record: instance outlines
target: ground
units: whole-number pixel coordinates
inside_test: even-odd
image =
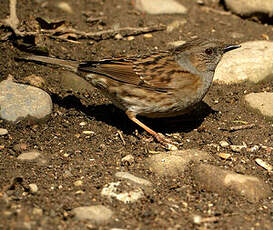
[[[22,82],[25,77],[33,74],[43,77],[47,83],[45,89],[52,97],[54,108],[50,118],[43,122],[36,124],[25,122],[13,124],[1,120],[0,126],[8,130],[10,134],[0,137],[0,164],[0,229],[25,229],[24,222],[30,222],[34,229],[90,229],[91,225],[86,221],[77,221],[71,215],[70,210],[79,206],[102,204],[113,209],[115,217],[113,221],[100,229],[118,228],[136,229],[272,229],[272,212],[273,204],[270,198],[254,203],[248,202],[245,198],[233,195],[224,196],[198,189],[189,171],[175,178],[157,176],[151,172],[143,162],[151,155],[150,151],[165,151],[160,144],[154,141],[148,142],[150,135],[135,125],[96,90],[91,91],[88,97],[63,88],[57,76],[63,71],[31,63],[16,62],[15,58],[26,53],[13,37],[0,43],[0,81],[11,74],[17,82]],[[165,30],[151,33],[152,37],[141,35],[134,36],[133,40],[127,38],[119,40],[111,38],[98,41],[83,39],[72,42],[45,37],[41,44],[46,44],[47,52],[53,56],[78,60],[93,60],[107,57],[144,54],[157,50],[165,50],[169,48],[168,43],[179,40],[189,40],[195,37],[204,38],[217,38],[238,43],[251,40],[264,40],[273,38],[272,26],[259,22],[257,18],[243,19],[230,13],[216,1],[205,1],[204,7],[191,0],[177,0],[188,8],[187,15],[166,15],[154,16],[138,12],[134,8],[132,2],[127,0],[89,0],[65,1],[72,7],[73,13],[68,13],[56,7],[58,1],[42,1],[26,0],[18,1],[17,14],[23,28],[27,31],[36,29],[35,18],[40,17],[54,21],[63,20],[75,29],[87,32],[110,29],[117,27],[139,27],[162,24],[167,25],[176,20],[186,19],[186,23],[168,34]],[[249,146],[260,145],[272,146],[273,124],[254,112],[248,110],[242,98],[245,93],[267,91],[273,88],[273,82],[266,82],[253,85],[243,83],[229,86],[214,84],[205,98],[201,111],[198,116],[170,119],[152,120],[144,119],[154,130],[167,134],[179,133],[180,149],[197,148],[208,152],[214,159],[210,163],[238,173],[255,176],[272,185],[272,176],[265,170],[256,164],[254,160],[258,157],[270,163],[273,159],[270,153],[263,149],[255,152],[242,151],[238,153],[220,149],[233,155],[231,160],[223,160],[218,156],[219,152],[214,145],[223,140],[240,145],[244,142]],[[107,200],[99,194],[104,185],[115,180],[114,174],[119,171],[127,171],[137,176],[147,179],[153,183],[153,191],[134,204],[124,204],[115,200]],[[33,149],[41,151],[47,159],[47,164],[21,163],[16,157],[23,151]],[[193,215],[200,215],[204,217],[216,216],[218,220],[198,225],[193,224]],[[235,121],[243,121],[256,125],[252,128],[231,132],[227,128],[239,124]],[[6,18],[9,14],[9,1],[0,1],[0,18]],[[132,165],[121,164],[121,159],[131,153],[136,160]],[[29,183],[36,183],[39,189],[38,194],[30,194],[26,188]],[[87,23],[85,12],[93,17],[103,17],[101,22]],[[43,209],[42,215],[33,215],[33,207]],[[85,130],[93,131],[95,135],[87,137],[81,132]],[[76,180],[82,180],[83,184],[80,188],[73,185]],[[1,28],[1,37],[8,33],[7,29]],[[15,178],[19,179],[14,186],[9,186]],[[119,136],[120,131],[124,138],[124,144]],[[86,122],[86,126],[81,126],[80,122]],[[84,192],[77,194],[78,189]]]

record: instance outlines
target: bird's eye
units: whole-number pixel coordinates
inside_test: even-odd
[[[211,48],[207,48],[205,51],[205,52],[207,55],[211,55],[213,53],[213,49]]]

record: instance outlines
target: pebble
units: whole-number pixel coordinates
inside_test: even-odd
[[[241,1],[235,0],[225,0],[225,4],[229,10],[230,9],[233,12],[242,16],[250,16],[255,14],[255,16],[259,16],[261,13],[264,14],[271,16],[272,16],[273,12],[273,1],[257,0],[239,0]]]
[[[43,119],[49,115],[52,111],[52,102],[50,96],[45,92],[38,88],[31,86],[15,83],[10,79],[0,82],[0,90],[1,94],[0,99],[0,118],[9,121],[15,122],[19,120],[31,117],[37,120]]]
[[[228,147],[229,145],[230,144],[226,141],[220,141],[220,143],[219,143],[221,147]]]
[[[246,103],[250,109],[258,112],[264,116],[266,118],[270,120],[273,120],[273,93],[266,92],[263,92],[259,93],[251,93],[244,96],[244,101],[245,99]]]
[[[129,165],[133,164],[135,160],[133,155],[129,154],[130,155],[127,155],[120,160],[122,161],[120,162],[125,163]]]
[[[203,160],[207,160],[211,159],[211,156],[206,152],[200,150],[194,149],[190,149],[186,150],[176,151],[171,151],[167,153],[163,152],[152,156],[147,159],[146,162],[147,167],[153,172],[161,176],[181,176],[181,175],[188,166],[191,161],[193,161],[197,162]]]
[[[114,198],[126,204],[135,202],[141,198],[144,197],[144,193],[140,187],[137,187],[127,182],[122,182],[118,181],[120,182],[112,182],[105,185],[102,190],[101,193],[102,196],[106,196],[107,197],[111,200]],[[129,190],[130,191],[125,191],[125,190]]]
[[[85,206],[79,207],[72,209],[72,213],[74,214],[76,219],[81,220],[88,220],[92,222],[93,224],[97,224],[100,225],[109,223],[112,216],[113,216],[113,211],[108,208],[102,205],[97,205],[95,206]]]
[[[38,192],[38,186],[35,184],[29,184],[30,191],[33,195],[34,194]]]
[[[214,77],[214,81],[221,83],[228,84],[245,82],[256,83],[267,80],[269,81],[273,79],[273,67],[272,63],[273,55],[273,42],[269,41],[249,41],[241,44],[241,48],[237,49],[231,51],[226,53],[222,58],[216,69]]]
[[[37,159],[41,154],[40,152],[35,151],[31,151],[29,152],[25,152],[21,154],[17,157],[18,158],[16,159],[29,161]]]
[[[78,187],[78,186],[82,186],[83,184],[84,183],[80,180],[78,180],[74,182],[74,185]]]
[[[271,191],[270,187],[258,178],[253,176],[243,175],[219,168],[219,167],[206,164],[199,164],[194,167],[193,170],[194,177],[196,181],[199,185],[200,189],[204,189],[208,191],[215,192],[222,195],[226,196],[229,192],[240,196],[244,196],[248,201],[252,202],[256,202],[267,197],[271,195]]]
[[[58,8],[68,13],[73,13],[73,11],[70,5],[66,2],[59,2],[57,5]]]
[[[149,14],[186,14],[187,10],[184,6],[174,0],[167,0],[169,1],[163,0],[136,0],[135,3],[135,5],[136,9]]]
[[[0,136],[7,135],[8,134],[8,130],[3,128],[0,128]]]
[[[129,180],[132,182],[136,183],[140,185],[151,186],[152,184],[151,182],[145,179],[137,177],[127,172],[117,172],[115,175],[116,177],[124,179]]]

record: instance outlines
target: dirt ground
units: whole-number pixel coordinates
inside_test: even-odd
[[[146,141],[151,136],[135,125],[96,90],[89,92],[89,96],[72,92],[61,85],[60,76],[62,70],[30,63],[15,62],[14,58],[31,51],[13,37],[0,42],[0,82],[10,74],[19,82],[24,82],[24,77],[34,74],[42,77],[47,81],[44,89],[52,96],[54,110],[49,119],[43,123],[34,124],[27,122],[12,124],[0,120],[0,126],[7,129],[10,134],[0,137],[0,223],[0,229],[30,229],[25,223],[31,223],[31,229],[92,229],[92,225],[87,221],[76,221],[71,214],[72,209],[79,206],[102,204],[114,211],[114,220],[106,226],[100,226],[101,229],[117,228],[134,229],[273,229],[273,201],[269,198],[253,204],[241,197],[229,195],[223,196],[198,189],[189,171],[176,178],[156,176],[145,166],[144,161],[152,154],[148,151],[165,151],[159,143]],[[228,41],[242,42],[252,40],[273,39],[272,25],[259,22],[257,18],[243,19],[228,12],[216,1],[204,1],[204,7],[191,0],[177,0],[188,8],[187,15],[149,15],[137,12],[129,0],[65,0],[72,7],[73,13],[65,12],[57,7],[58,1],[42,1],[26,0],[18,2],[17,12],[21,30],[30,31],[37,29],[37,17],[54,21],[63,20],[75,29],[88,32],[111,29],[116,26],[125,27],[139,27],[162,24],[167,25],[176,20],[186,19],[186,23],[169,33],[164,30],[151,33],[151,37],[136,35],[133,40],[127,38],[119,40],[111,38],[97,41],[89,39],[82,39],[72,42],[50,37],[41,37],[41,47],[53,56],[78,60],[93,60],[107,57],[144,54],[158,49],[165,50],[169,48],[168,43],[179,40],[189,40],[195,37],[204,38],[218,38]],[[273,147],[272,140],[273,127],[271,122],[253,112],[248,111],[242,99],[245,92],[272,91],[273,82],[266,82],[255,85],[240,84],[227,87],[214,84],[205,98],[201,113],[191,119],[183,118],[153,120],[143,119],[155,130],[165,134],[180,133],[181,149],[197,148],[209,152],[213,159],[211,164],[242,174],[255,176],[272,185],[272,175],[255,163],[255,158],[261,158],[269,163],[273,163],[272,153],[264,149],[254,152],[243,150],[239,153],[235,153],[230,150],[220,149],[232,155],[231,160],[223,160],[218,155],[219,151],[213,145],[225,140],[232,144],[241,145],[244,141],[248,146],[263,145]],[[114,174],[119,171],[127,171],[135,175],[153,182],[153,191],[134,204],[124,204],[114,199],[110,201],[100,195],[101,190],[104,185],[115,180]],[[16,159],[20,153],[32,149],[40,150],[47,159],[46,165],[21,162]],[[256,125],[251,129],[247,129],[231,132],[227,128],[239,124],[235,121],[243,121]],[[192,219],[193,214],[205,217],[217,217],[215,221],[195,225]],[[0,0],[0,18],[6,18],[9,14],[9,2]],[[131,153],[136,161],[130,165],[122,164],[120,159]],[[31,194],[26,188],[29,183],[36,183],[39,189],[38,194]],[[42,215],[33,215],[33,207],[43,209]],[[95,18],[102,17],[99,21],[87,22],[86,14]],[[85,130],[93,131],[94,135],[88,138],[81,132]],[[6,28],[0,28],[1,38],[9,32]],[[73,185],[76,180],[82,180],[83,184],[80,188]],[[10,186],[15,177],[20,181]],[[118,132],[123,133],[124,145]],[[80,122],[86,122],[85,126],[80,126]],[[66,171],[72,173],[68,177]],[[78,189],[84,192],[77,193]]]

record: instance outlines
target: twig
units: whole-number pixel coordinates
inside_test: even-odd
[[[22,32],[18,30],[19,20],[16,13],[16,8],[17,0],[10,0],[10,14],[8,18],[6,19],[1,20],[4,26],[10,27],[17,36],[21,36],[22,37],[30,35],[35,35],[39,33],[35,32],[25,32],[27,31]]]
[[[254,127],[256,125],[254,124],[249,124],[245,125],[235,126],[230,127],[230,131],[235,131],[245,129],[249,129]]]
[[[91,32],[77,31],[79,30],[69,28],[67,29],[61,28],[63,29],[59,31],[57,30],[53,31],[47,30],[42,30],[42,31],[51,33],[52,35],[52,32],[59,35],[69,33],[73,33],[77,35],[78,35],[78,39],[92,39],[97,41],[112,38],[118,33],[119,33],[124,37],[152,32],[165,30],[167,26],[163,25],[152,25],[154,26],[146,27],[125,27],[116,29],[112,29],[101,31],[95,32]]]
[[[125,144],[126,146],[126,143],[123,136],[121,131],[118,131],[118,134],[124,146]]]

